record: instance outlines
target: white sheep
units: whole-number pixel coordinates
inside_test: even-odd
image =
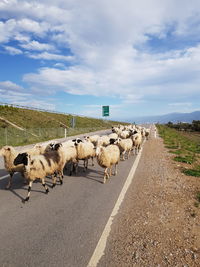
[[[112,133],[107,136],[111,139],[112,138],[113,139],[117,139],[118,138],[118,134],[116,133]]]
[[[125,139],[129,137],[130,137],[130,131],[126,130],[125,130],[121,132],[119,136],[123,139]]]
[[[24,175],[29,182],[28,193],[27,197],[22,201],[24,202],[29,200],[33,181],[37,179],[37,178],[41,179],[43,185],[45,189],[45,192],[48,193],[49,191],[45,183],[45,177],[48,175],[54,175],[54,177],[56,173],[61,173],[63,168],[63,161],[57,151],[50,151],[40,155],[35,156],[29,155],[27,154],[29,153],[22,153],[18,154],[14,161],[14,165],[16,165],[23,164],[24,166],[25,172],[24,170]],[[62,185],[62,178],[60,178],[60,182]]]
[[[124,139],[118,138],[117,140],[116,138],[115,144],[117,144],[120,150],[120,154],[122,155],[122,160],[125,160],[125,155],[127,152],[127,159],[129,158],[131,151],[133,147],[133,142],[131,138],[128,138]]]
[[[142,137],[141,133],[137,132],[139,133],[137,133],[131,136],[133,143],[133,148],[135,148],[135,154],[139,154],[138,153],[141,147],[142,141]]]
[[[93,144],[96,148],[98,139],[100,136],[98,135],[92,135],[90,136],[84,136],[84,139],[87,141],[91,141],[89,142],[93,143]]]
[[[54,149],[57,150],[63,160],[65,166],[69,161],[71,163],[70,170],[70,175],[72,175],[72,171],[75,163],[76,165],[77,163],[77,150],[75,146],[75,143],[71,140],[61,143],[59,143],[54,146]]]
[[[105,135],[103,135],[99,137],[97,141],[97,146],[104,146],[109,145],[110,141],[110,140],[109,136]]]
[[[93,144],[89,141],[84,141],[79,138],[77,138],[71,141],[75,142],[74,143],[76,147],[77,151],[77,160],[76,171],[77,173],[78,166],[78,162],[79,160],[83,160],[84,162],[84,170],[85,172],[88,167],[88,159],[91,158],[92,160],[92,166],[94,166],[94,164],[93,160],[96,155],[95,153],[95,149]]]
[[[4,164],[5,168],[8,172],[10,174],[8,183],[6,187],[6,189],[9,189],[11,187],[12,183],[12,179],[15,172],[20,172],[23,177],[24,177],[24,165],[22,164],[15,166],[13,162],[16,157],[18,154],[18,152],[11,146],[4,146],[0,151],[0,155],[2,155],[4,159]]]
[[[117,173],[117,165],[120,160],[120,151],[117,145],[113,145],[111,144],[106,147],[100,146],[101,147],[97,147],[96,151],[97,161],[100,166],[106,169],[104,171],[103,183],[105,183],[108,178],[112,175],[112,167],[114,164],[115,168],[114,175],[118,174]],[[109,174],[108,172],[109,169]]]

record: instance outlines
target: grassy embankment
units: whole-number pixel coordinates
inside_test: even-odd
[[[7,144],[8,145],[16,146],[21,145],[31,144],[56,138],[63,138],[65,134],[65,127],[67,132],[67,136],[77,135],[83,133],[91,132],[104,129],[110,129],[112,125],[120,124],[119,122],[100,119],[96,119],[92,118],[75,116],[75,127],[71,127],[71,123],[72,115],[59,114],[55,113],[51,113],[24,109],[7,106],[0,106],[0,117],[5,119],[24,129],[25,130],[21,130],[11,125],[7,122],[0,120],[0,147]]]
[[[192,176],[200,177],[200,137],[199,133],[189,132],[186,133],[175,130],[163,125],[157,125],[157,127],[159,131],[159,135],[164,139],[164,143],[165,145],[169,150],[169,152],[174,154],[174,158],[173,159],[178,162],[182,163],[181,167],[181,171],[187,175]]]

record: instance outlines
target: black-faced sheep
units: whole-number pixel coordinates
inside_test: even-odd
[[[76,171],[77,173],[78,166],[78,162],[79,160],[83,160],[84,162],[84,170],[85,172],[88,167],[88,159],[92,158],[92,166],[94,166],[93,160],[96,155],[95,153],[95,149],[93,144],[89,141],[84,141],[79,138],[75,138],[77,139],[71,140],[74,142],[77,152],[77,160]]]
[[[133,148],[133,142],[131,138],[124,139],[118,138],[117,140],[116,138],[115,144],[117,144],[120,150],[120,154],[122,155],[122,160],[125,160],[125,154],[127,154],[127,159],[129,158],[131,151]]]
[[[11,187],[12,183],[12,179],[15,172],[20,172],[23,177],[24,177],[24,165],[22,164],[15,166],[14,163],[13,164],[15,158],[17,157],[18,153],[12,146],[4,146],[0,151],[0,155],[2,155],[4,159],[4,164],[5,168],[8,172],[10,174],[8,183],[6,187],[6,189],[9,189]]]
[[[54,175],[57,173],[61,173],[63,168],[63,161],[57,151],[51,151],[45,153],[41,155],[33,156],[26,153],[21,153],[16,157],[14,161],[14,165],[16,165],[23,164],[25,169],[24,174],[26,178],[27,178],[29,182],[28,193],[27,197],[24,200],[24,202],[29,200],[33,181],[37,179],[38,177],[42,182],[43,187],[44,185],[45,191],[46,193],[50,192],[45,183],[45,177],[48,175]],[[60,181],[62,185],[62,178],[60,178]]]

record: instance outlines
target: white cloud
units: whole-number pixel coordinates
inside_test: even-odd
[[[4,46],[5,49],[8,53],[12,55],[16,55],[23,54],[23,52],[19,49],[14,47],[8,46]]]
[[[10,81],[4,81],[0,82],[0,88],[1,90],[10,91],[22,91],[24,90],[23,87],[20,86]]]
[[[21,47],[28,50],[33,50],[38,51],[47,50],[47,51],[51,50],[55,50],[54,46],[49,44],[44,43],[40,43],[37,41],[33,40],[33,41],[21,44],[20,43],[20,47]]]
[[[99,96],[118,96],[124,104],[145,102],[150,98],[166,100],[170,103],[176,103],[177,97],[198,96],[200,79],[199,75],[200,69],[200,48],[198,44],[200,31],[200,2],[196,0],[165,0],[161,1],[157,0],[124,1],[120,0],[92,0],[70,0],[66,1],[62,0],[26,1],[11,0],[13,1],[1,1],[0,6],[0,16],[3,20],[0,24],[0,42],[5,43],[14,40],[18,45],[15,49],[23,48],[27,50],[26,57],[48,61],[53,60],[57,61],[53,68],[49,66],[24,75],[22,80],[29,84],[33,91],[54,93],[58,91],[63,91],[73,94],[83,94]],[[69,62],[74,64],[67,67],[62,62]],[[61,53],[61,51],[71,51],[68,53]],[[159,44],[162,46],[158,53]]]
[[[43,53],[33,54],[27,53],[28,57],[35,59],[50,60],[54,60],[59,61],[57,60],[64,61],[72,61],[74,58],[72,56],[68,56],[56,54],[45,52],[41,52]]]

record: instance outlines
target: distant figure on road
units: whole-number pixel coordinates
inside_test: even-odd
[[[157,130],[155,126],[154,133],[154,137],[157,138]]]

